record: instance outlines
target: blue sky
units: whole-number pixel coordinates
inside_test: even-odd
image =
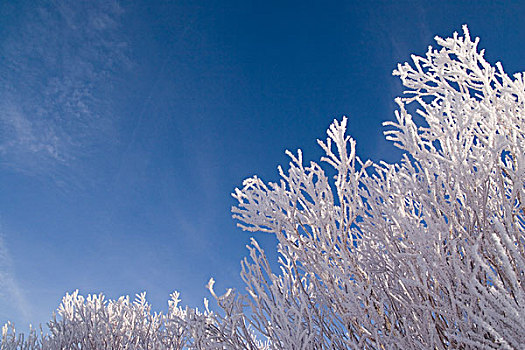
[[[394,162],[401,155],[383,139],[381,122],[393,118],[393,98],[401,94],[401,85],[391,74],[397,63],[407,61],[412,53],[424,54],[436,35],[447,36],[467,22],[473,36],[479,36],[489,62],[501,60],[508,74],[525,69],[525,29],[521,16],[525,11],[524,2],[468,1],[305,1],[84,1],[1,1],[0,13],[0,324],[12,319],[23,330],[26,324],[47,322],[65,292],[79,289],[82,294],[102,292],[111,298],[145,291],[156,310],[165,310],[169,293],[179,290],[186,305],[201,306],[203,297],[210,297],[204,287],[210,277],[217,279],[217,291],[229,287],[243,288],[238,274],[250,235],[236,228],[229,211],[234,202],[229,194],[253,173],[269,181],[277,179],[276,165],[288,163],[283,150],[302,148],[306,160],[317,160],[321,154],[315,140],[323,137],[332,119],[350,116],[350,130],[361,157]],[[270,251],[276,244],[272,236],[254,235]]]

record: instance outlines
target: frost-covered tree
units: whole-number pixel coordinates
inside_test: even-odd
[[[229,290],[221,297],[214,292],[212,279],[208,288],[222,310],[216,312],[178,307],[178,294],[173,294],[167,314],[152,314],[142,295],[132,304],[128,298],[105,302],[102,296],[81,297],[74,293],[65,297],[56,316],[49,323],[50,335],[38,335],[34,331],[23,340],[8,323],[3,329],[2,348],[52,349],[61,348],[86,349],[522,349],[525,343],[525,215],[525,86],[523,74],[507,75],[500,64],[490,66],[464,26],[464,35],[445,39],[436,38],[439,49],[430,48],[424,57],[412,56],[413,62],[399,65],[394,73],[407,89],[397,101],[396,121],[386,122],[386,137],[405,152],[398,164],[364,162],[355,154],[355,140],[346,135],[347,118],[332,123],[326,141],[318,141],[326,154],[319,163],[304,164],[301,152],[289,153],[291,160],[287,171],[279,167],[280,182],[266,183],[257,177],[249,178],[233,195],[238,202],[232,211],[243,229],[253,232],[270,232],[278,237],[279,271],[274,271],[255,239],[249,246],[249,257],[243,261],[241,275],[246,284],[246,294]],[[323,166],[333,167],[336,172],[335,180],[326,176]]]

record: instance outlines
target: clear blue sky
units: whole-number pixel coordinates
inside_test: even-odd
[[[230,215],[231,193],[246,177],[256,174],[267,180],[277,180],[276,165],[288,163],[283,150],[302,148],[307,161],[321,156],[315,140],[323,137],[332,119],[347,115],[362,158],[397,160],[400,154],[383,139],[381,122],[393,118],[393,98],[401,93],[401,85],[390,72],[413,53],[424,54],[434,35],[447,36],[467,22],[473,35],[480,36],[490,62],[501,60],[508,73],[525,70],[525,28],[523,21],[525,2],[469,1],[130,1],[39,1],[0,1],[0,324],[12,319],[23,330],[26,324],[46,322],[66,291],[80,290],[82,294],[104,292],[109,298],[146,291],[156,310],[165,310],[169,293],[179,289],[186,304],[201,307],[203,297],[210,297],[204,287],[210,277],[216,278],[218,291],[230,286],[243,288],[238,274],[250,235],[237,228]],[[271,236],[255,235],[268,250],[276,244]]]

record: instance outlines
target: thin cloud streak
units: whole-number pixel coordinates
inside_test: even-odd
[[[26,10],[18,23],[11,24],[15,30],[7,30],[11,34],[0,42],[0,47],[4,55],[4,63],[0,68],[0,153],[3,165],[19,171],[36,175],[47,175],[57,166],[69,166],[75,160],[87,155],[93,147],[110,146],[116,138],[115,118],[111,112],[111,104],[107,99],[115,74],[130,65],[126,42],[120,28],[120,18],[123,12],[117,2],[97,1],[85,2],[43,1]]]
[[[23,291],[20,287],[13,271],[13,265],[11,257],[5,243],[3,233],[0,232],[0,303],[4,305],[12,305],[21,317],[24,322],[28,323],[31,313],[31,307]],[[8,316],[6,315],[0,315],[1,317]]]

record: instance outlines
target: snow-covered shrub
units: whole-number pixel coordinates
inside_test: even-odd
[[[179,308],[178,294],[173,295],[167,315],[152,314],[142,295],[132,304],[127,297],[105,303],[102,296],[81,297],[74,293],[65,297],[56,317],[49,324],[51,334],[42,336],[33,331],[26,339],[19,339],[9,324],[3,328],[2,349],[20,348],[125,349],[429,349],[521,349],[525,343],[525,216],[525,86],[523,74],[508,77],[499,63],[494,66],[488,64],[465,28],[464,35],[445,39],[436,38],[439,49],[429,49],[425,57],[412,56],[413,63],[400,64],[394,72],[406,88],[404,96],[397,99],[396,121],[384,123],[389,129],[385,135],[406,153],[398,164],[363,162],[355,153],[355,141],[346,134],[347,118],[332,123],[326,141],[318,141],[326,154],[320,161],[336,170],[335,180],[329,179],[319,163],[303,164],[301,151],[290,155],[289,170],[279,169],[281,180],[276,183],[266,183],[257,177],[249,178],[233,195],[238,203],[233,209],[234,217],[246,231],[275,233],[279,241],[280,271],[273,271],[264,253],[254,239],[249,247],[250,257],[243,261],[241,275],[246,284],[246,295],[230,290],[222,296],[215,295],[212,280],[208,287],[222,310],[215,312]]]
[[[140,349],[222,349],[226,346],[230,348],[244,348],[244,338],[256,349],[265,349],[264,344],[256,341],[254,334],[250,329],[244,329],[244,335],[238,328],[238,319],[230,320],[227,314],[224,318],[214,314],[207,309],[203,312],[189,308],[181,308],[178,292],[173,293],[168,303],[168,310],[166,314],[152,312],[144,293],[137,295],[132,303],[128,296],[108,301],[101,295],[91,295],[84,299],[77,291],[64,297],[57,311],[59,316],[54,315],[48,325],[50,332],[46,335],[31,330],[27,339],[23,334],[17,335],[14,326],[9,323],[3,327],[1,349]]]

